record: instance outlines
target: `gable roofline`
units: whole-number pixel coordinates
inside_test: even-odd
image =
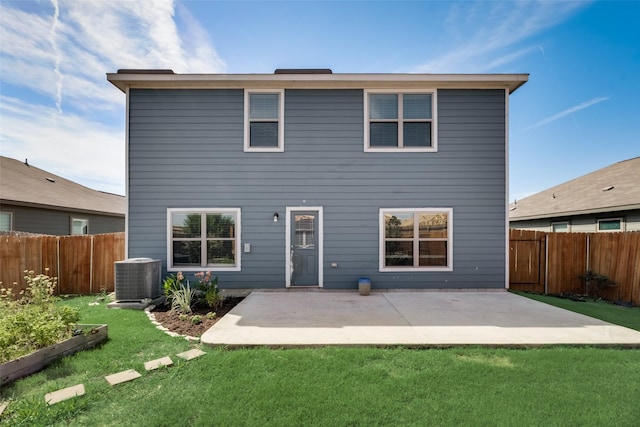
[[[289,88],[312,89],[407,89],[429,87],[448,89],[508,89],[511,94],[528,80],[528,74],[405,74],[383,73],[374,74],[356,73],[289,73],[267,74],[178,74],[170,70],[120,70],[116,73],[107,73],[107,80],[123,92],[130,88],[153,89],[194,89]]]
[[[0,203],[1,207],[10,206],[16,206],[33,207],[83,213],[89,213],[108,216],[124,217],[126,209],[126,198],[122,196],[95,190],[38,168],[28,163],[6,157],[0,155]]]
[[[640,182],[640,156],[630,159],[618,162],[535,194],[510,204],[509,218],[510,222],[539,219],[612,212],[620,212],[640,209],[640,186],[636,183]]]

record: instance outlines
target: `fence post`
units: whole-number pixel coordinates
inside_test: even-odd
[[[56,261],[57,269],[58,283],[57,290],[59,296],[60,294],[61,281],[60,260],[60,238],[58,235],[56,238]]]
[[[95,236],[91,235],[90,240],[90,270],[90,279],[89,277],[90,285],[90,294],[93,294],[93,273],[94,253],[94,237]]]
[[[590,265],[589,261],[590,255],[590,236],[588,233],[586,236],[586,271],[589,271],[590,269]]]
[[[545,258],[544,285],[544,294],[547,295],[548,293],[548,276],[549,254],[549,235],[545,233]]]

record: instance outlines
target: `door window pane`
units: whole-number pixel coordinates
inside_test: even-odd
[[[315,220],[315,215],[301,214],[299,215],[294,215],[295,239],[295,244],[297,248],[315,249],[315,232],[314,228]]]

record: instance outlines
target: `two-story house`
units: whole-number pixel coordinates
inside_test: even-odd
[[[169,70],[122,70],[107,75],[108,80],[126,94],[126,121],[127,257],[161,258],[164,272],[194,272],[209,270],[219,277],[221,288],[280,288],[301,286],[340,289],[356,288],[359,276],[371,278],[374,288],[463,289],[505,289],[508,281],[507,185],[509,95],[528,80],[527,74],[337,74],[324,70],[278,70],[273,74],[176,74]]]

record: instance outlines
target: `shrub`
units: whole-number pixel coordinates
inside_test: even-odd
[[[195,275],[196,279],[197,299],[196,303],[204,302],[208,307],[213,308],[219,307],[223,299],[218,288],[218,278],[216,277],[212,279],[211,271],[196,273]]]
[[[176,311],[183,314],[188,314],[192,312],[193,296],[193,292],[191,288],[187,284],[186,288],[183,284],[180,284],[180,289],[173,291],[171,298],[171,306],[172,310]]]
[[[32,352],[38,349],[54,344],[72,336],[74,326],[80,318],[77,310],[67,306],[55,304],[57,299],[54,295],[57,279],[44,274],[35,275],[33,271],[26,271],[25,279],[28,286],[22,297],[16,300],[10,289],[0,289],[0,362],[4,362]]]
[[[585,283],[585,293],[591,296],[594,300],[598,300],[600,296],[601,291],[606,288],[613,287],[617,286],[617,283],[609,278],[608,276],[597,273],[591,270],[587,270],[585,274],[577,276]]]

